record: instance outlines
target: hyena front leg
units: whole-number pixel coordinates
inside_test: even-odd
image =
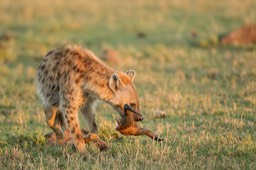
[[[62,143],[63,141],[63,132],[61,127],[61,123],[58,117],[60,117],[58,116],[62,114],[61,113],[56,106],[52,106],[44,108],[45,115],[46,119],[46,121],[49,127],[55,132],[58,142],[58,143]]]
[[[90,100],[89,98],[81,109],[81,111],[86,122],[86,125],[90,133],[91,132],[96,134],[98,133],[98,129],[95,118],[95,114],[93,112],[93,106],[95,102],[95,99],[90,98]]]
[[[85,153],[85,143],[82,132],[81,131],[78,119],[78,112],[79,108],[74,104],[73,106],[71,102],[66,102],[70,104],[64,104],[64,106],[62,108],[63,112],[65,115],[66,120],[68,125],[68,127],[75,142],[75,145],[78,152],[82,154]]]
[[[86,125],[89,131],[89,134],[86,135],[84,139],[85,139],[85,142],[94,141],[95,141],[98,146],[100,150],[101,151],[106,150],[108,147],[106,143],[102,140],[100,138],[97,134],[98,133],[98,129],[95,118],[95,114],[93,112],[93,106],[95,102],[95,99],[91,98],[88,98],[86,102],[82,108],[81,107],[81,111],[86,122]]]

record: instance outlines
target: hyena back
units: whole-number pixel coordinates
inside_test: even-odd
[[[69,129],[75,142],[77,150],[81,153],[85,153],[85,144],[78,120],[78,112],[81,111],[89,131],[97,134],[98,129],[95,120],[95,116],[93,112],[93,106],[96,100],[99,99],[108,103],[121,115],[124,115],[124,105],[127,104],[132,107],[138,112],[140,112],[138,98],[133,82],[135,75],[135,70],[130,70],[125,73],[116,71],[110,68],[103,63],[89,50],[76,46],[67,45],[67,46],[50,51],[42,60],[38,68],[36,77],[37,87],[37,92],[42,101],[47,124],[55,133],[59,142],[63,141],[63,130],[67,128]]]

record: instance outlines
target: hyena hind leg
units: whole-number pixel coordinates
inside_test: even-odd
[[[59,110],[58,109],[56,117],[56,121],[60,123],[61,128],[63,132],[68,129],[68,126],[66,121],[65,118],[64,114]]]
[[[48,107],[44,109],[46,120],[47,123],[49,127],[53,130],[56,135],[58,142],[62,142],[63,140],[63,132],[61,127],[60,116],[62,115],[61,113],[56,106],[50,106],[52,107]]]

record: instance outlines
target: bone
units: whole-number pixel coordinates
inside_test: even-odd
[[[155,113],[154,119],[155,118],[165,118],[166,116],[166,112],[161,110],[157,110]]]

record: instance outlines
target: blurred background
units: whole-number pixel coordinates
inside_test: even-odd
[[[87,166],[94,168],[122,168],[171,169],[193,169],[198,167],[210,169],[229,168],[234,169],[255,168],[256,137],[255,133],[256,111],[256,50],[255,46],[256,38],[256,0],[216,0],[212,1],[198,0],[140,0],[128,1],[106,0],[45,0],[41,1],[27,0],[0,0],[0,162],[0,167],[17,169],[22,168],[26,165],[30,168],[80,168]],[[113,68],[122,71],[130,69],[135,69],[137,73],[135,84],[138,92],[142,112],[146,116],[142,125],[151,129],[166,138],[167,142],[161,145],[152,145],[152,141],[142,138],[127,137],[120,144],[112,141],[113,136],[121,137],[113,128],[118,115],[106,104],[100,103],[97,110],[97,116],[101,137],[109,143],[111,149],[100,156],[96,152],[90,150],[89,161],[84,161],[77,155],[69,162],[64,156],[55,157],[59,154],[69,155],[71,151],[58,148],[50,149],[45,147],[42,135],[50,131],[45,122],[43,111],[40,102],[35,93],[35,85],[34,81],[36,70],[42,57],[49,51],[66,44],[76,44],[91,49],[96,55]],[[50,153],[47,159],[43,158]],[[59,160],[65,163],[59,164]]]

